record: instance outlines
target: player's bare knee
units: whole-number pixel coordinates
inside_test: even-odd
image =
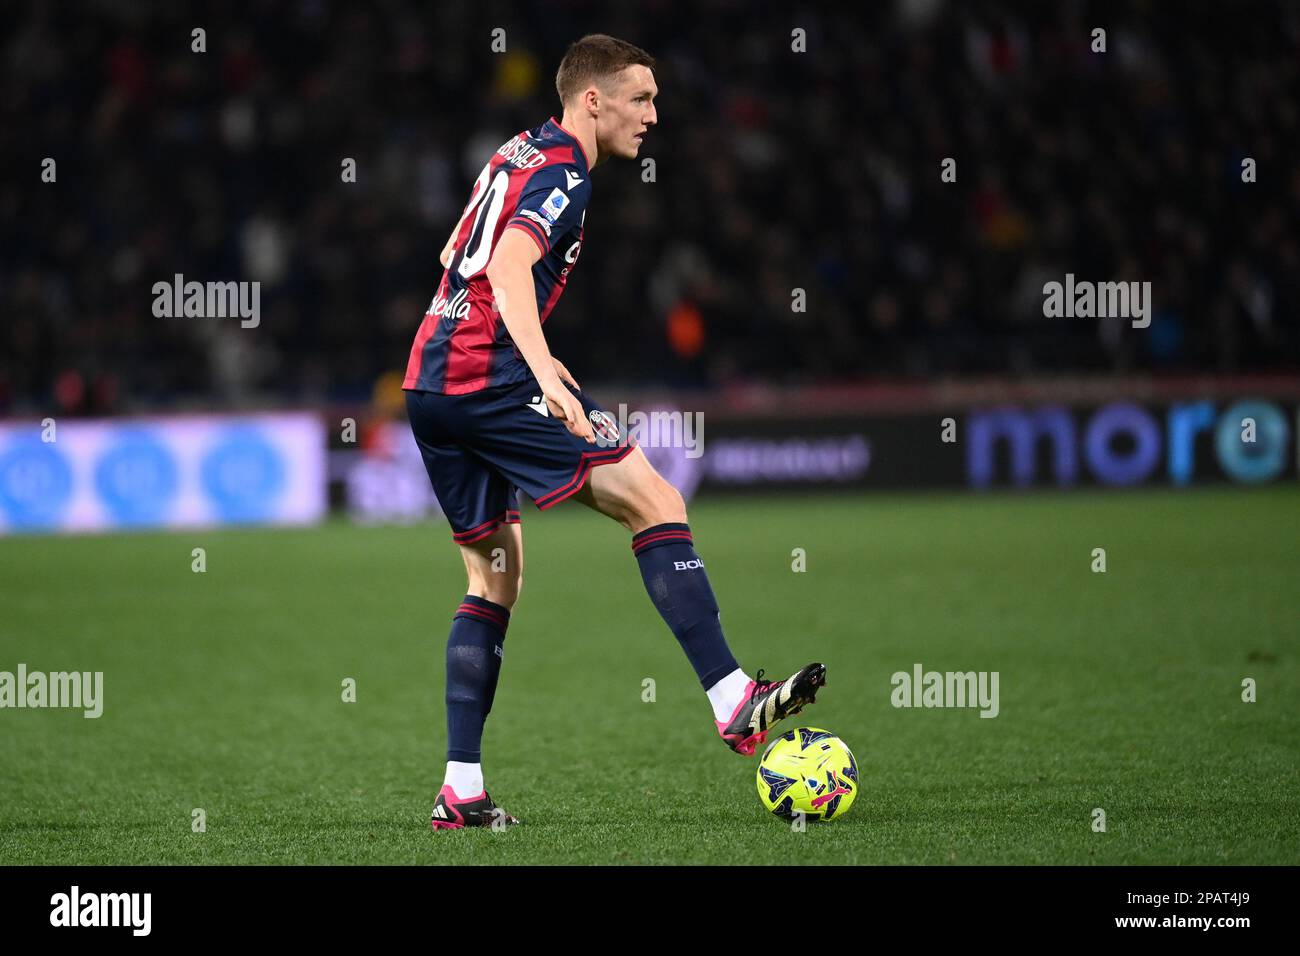
[[[629,500],[622,496],[610,495],[605,497],[597,498],[593,497],[584,502],[598,511],[626,528],[632,529],[639,519],[639,510],[636,506],[634,500]]]
[[[514,583],[508,583],[488,594],[487,599],[506,608],[508,610],[512,610],[518,600],[519,592],[519,585]]]
[[[683,496],[673,485],[661,478],[657,496],[658,510],[656,517],[656,523],[686,523],[687,519],[685,503]]]
[[[507,565],[494,567],[490,564],[486,567],[477,564],[469,569],[467,588],[467,594],[480,597],[509,609],[517,602],[523,581],[522,568],[511,568]]]
[[[477,581],[471,580],[467,593],[483,598],[511,610],[517,601],[522,585],[522,577],[493,574]]]
[[[641,519],[637,509],[621,504],[615,506],[611,506],[604,511],[608,516],[630,531],[635,531]]]
[[[649,486],[645,495],[638,503],[632,514],[633,521],[627,525],[634,533],[663,523],[686,523],[685,503],[682,496],[675,487],[657,475],[655,479]]]

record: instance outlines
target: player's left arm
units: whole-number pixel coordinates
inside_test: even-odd
[[[515,212],[507,223],[507,233],[512,229],[524,232],[536,244],[538,256],[550,253],[553,242],[581,228],[590,194],[589,174],[581,172],[572,162],[540,170],[530,178],[520,198]],[[549,354],[549,349],[546,355],[560,381],[580,391],[580,386],[564,364]]]
[[[512,340],[537,380],[551,412],[571,433],[594,444],[595,438],[583,408],[574,395],[563,387],[559,363],[551,356],[540,324],[532,268],[542,254],[536,239],[524,229],[507,227],[497,242],[485,271],[502,321]]]

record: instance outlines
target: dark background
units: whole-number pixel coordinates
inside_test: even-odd
[[[364,401],[393,381],[442,272],[435,259],[487,154],[511,135],[560,113],[552,77],[568,42],[603,30],[644,47],[659,59],[659,121],[641,151],[656,161],[656,182],[643,183],[638,163],[612,162],[597,170],[581,263],[545,329],[552,348],[581,381],[715,390],[735,383],[804,385],[996,375],[1227,373],[1300,370],[1300,161],[1300,5],[1283,3],[957,3],[917,0],[847,6],[758,2],[641,3],[616,16],[601,3],[305,2],[244,4],[44,3],[8,7],[0,57],[0,415],[80,414]],[[1042,316],[1042,284],[1072,271],[1079,279],[1152,281],[1157,306],[1152,327]],[[189,280],[260,280],[262,326],[245,331],[235,319],[154,319],[151,286],[180,272]],[[1107,29],[1107,54],[1089,51],[1093,27]],[[941,159],[957,159],[958,182],[940,182]],[[57,183],[41,183],[41,159],[57,159]],[[1243,157],[1258,161],[1257,183],[1240,182]],[[791,52],[792,28],[806,28],[808,53]],[[207,53],[191,53],[192,28],[206,29]],[[340,181],[343,158],[357,160],[358,182]],[[790,311],[793,288],[807,290],[807,312]],[[495,27],[506,29],[508,53],[491,52]]]

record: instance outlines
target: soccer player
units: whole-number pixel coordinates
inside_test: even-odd
[[[564,114],[506,141],[485,165],[439,259],[445,272],[412,346],[404,382],[409,418],[433,487],[462,553],[468,577],[467,593],[454,615],[446,653],[447,767],[430,821],[434,830],[519,822],[495,804],[484,787],[480,738],[495,695],[508,623],[522,584],[523,548],[516,491],[522,490],[544,511],[572,497],[626,527],[649,597],[682,646],[711,703],[718,733],[734,752],[751,756],[777,722],[803,709],[825,682],[825,666],[812,662],[782,682],[751,678],[740,668],[726,643],[714,594],[695,548],[681,494],[657,473],[642,452],[550,353],[541,327],[555,306],[580,253],[593,169],[611,158],[634,159],[656,117],[654,61],[644,50],[610,36],[593,34],[570,45],[555,79]],[[494,552],[504,556],[504,572],[494,569]]]

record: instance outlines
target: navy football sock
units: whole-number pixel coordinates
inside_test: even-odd
[[[480,597],[467,594],[454,616],[446,652],[446,703],[448,726],[448,761],[480,763],[482,730],[493,703],[502,660],[503,646],[510,615],[505,607]]]
[[[632,548],[637,558],[648,594],[661,615],[681,644],[705,690],[739,667],[728,647],[721,627],[719,609],[702,563],[694,548],[689,526],[684,523],[664,523],[649,528],[633,536]]]

